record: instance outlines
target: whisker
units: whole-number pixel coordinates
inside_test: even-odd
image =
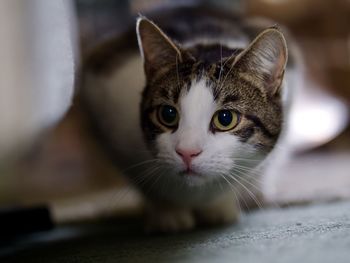
[[[153,167],[148,167],[143,173],[133,177],[132,180],[133,184],[138,185],[142,185],[148,178],[148,174],[153,172],[153,169],[156,167],[151,166]],[[111,198],[111,200],[115,200],[118,199],[118,203],[119,202],[126,197],[125,196],[130,192],[131,187],[130,186],[125,189],[123,189],[123,192],[117,191],[116,192]],[[115,202],[113,201],[111,201],[109,207],[105,207],[110,209],[107,210],[111,210],[112,207]],[[108,201],[107,204],[109,203]]]
[[[234,164],[233,167],[235,169],[239,169],[256,175],[261,175],[262,173],[261,169],[260,171],[259,168],[255,167],[254,168],[240,165],[236,164]]]
[[[169,178],[171,177],[167,176],[164,176],[165,180],[161,181],[163,182],[161,186],[160,187],[160,192],[161,194],[165,194],[167,189],[168,189],[169,184],[170,186],[169,182]],[[169,169],[164,168],[163,173],[164,174],[168,175],[168,173]]]
[[[247,190],[251,187],[255,189],[258,193],[261,193],[261,188],[258,187],[244,178],[243,176],[238,176],[236,179],[241,182],[242,187],[243,187]],[[248,191],[247,191],[249,195],[257,205],[258,205],[259,209],[265,209],[263,205],[259,200],[259,199],[255,193],[253,193],[255,192],[250,190]],[[247,187],[246,183],[247,184],[249,185]],[[245,182],[246,184],[244,184]]]
[[[237,166],[233,166],[235,167],[231,170],[235,172],[238,171],[245,173],[247,175],[255,176],[257,177],[261,177],[263,173],[262,172],[262,171],[257,170],[244,167]]]
[[[149,188],[150,192],[154,186],[155,188],[155,186],[159,180],[162,176],[162,174],[163,174],[161,170],[159,173],[159,169],[158,172],[153,176],[157,175],[156,179],[154,180],[152,184]]]
[[[244,181],[249,184],[257,190],[257,191],[262,192],[262,189],[261,189],[248,180],[248,179],[252,179],[256,181],[260,186],[261,184],[262,186],[263,182],[254,176],[247,174],[240,174],[242,175],[238,175],[238,178]],[[269,201],[268,204],[275,208],[281,208],[280,204],[279,204],[275,201]],[[266,205],[265,206],[266,208]]]
[[[232,175],[229,175],[230,177],[231,178],[246,190],[248,194],[258,206],[258,207],[262,209],[263,207],[260,202],[259,202],[254,194],[243,184],[236,178]]]
[[[110,211],[108,212],[112,213],[114,205],[117,203],[115,200],[119,200],[117,201],[121,203],[125,200],[124,199],[130,191],[132,188],[129,186],[127,186],[122,189],[115,190],[111,197],[107,198],[109,199],[109,201],[105,203],[105,208],[104,206],[105,211]]]
[[[237,178],[240,179],[248,184],[254,188],[258,191],[261,192],[261,188],[256,185],[252,182],[245,178],[245,174],[243,174],[239,172],[238,171],[238,175]],[[251,177],[250,179],[252,179]]]
[[[264,159],[260,159],[244,158],[231,158],[232,160],[237,161],[249,163],[259,163],[264,161]]]
[[[263,180],[260,180],[260,179],[255,176],[257,175],[248,174],[244,172],[242,173],[242,171],[235,171],[239,173],[238,174],[240,177],[240,175],[244,176],[248,181],[248,179],[255,182],[257,185],[262,186],[263,184]],[[239,174],[240,172],[243,174]]]
[[[259,173],[255,173],[252,171],[242,170],[244,169],[240,168],[237,167],[235,168],[231,171],[232,174],[236,172],[239,173],[239,172],[244,174],[250,177],[255,178],[259,177],[262,175]]]
[[[135,168],[136,168],[143,165],[149,165],[147,164],[154,162],[152,163],[156,163],[160,161],[159,158],[154,158],[156,159],[151,159],[140,162],[130,166],[126,168],[121,171],[123,173]]]
[[[176,61],[176,67],[177,81],[178,88],[179,92],[181,91],[181,87],[179,74],[178,61],[178,56],[177,54],[175,59],[176,59],[175,63]]]
[[[154,166],[156,167],[152,167],[148,169],[145,173],[140,174],[139,178],[141,178],[141,180],[137,181],[136,184],[139,184],[141,186],[145,185],[147,182],[147,181],[151,180],[152,176],[153,178],[154,173],[156,173],[162,168],[159,166]]]
[[[234,172],[240,173],[244,175],[246,177],[250,179],[252,179],[258,183],[258,184],[262,185],[263,183],[259,178],[261,177],[261,173],[253,171],[245,170],[241,168],[237,167],[235,167],[234,170]]]
[[[225,174],[223,172],[221,175],[223,179],[227,182],[231,189],[231,190],[233,193],[239,205],[240,211],[242,211],[240,204],[240,200],[242,200],[244,202],[246,209],[250,210],[248,204],[246,203],[245,198],[242,198],[242,197],[239,192],[240,191],[236,191],[236,189],[232,183],[227,179]]]
[[[220,86],[220,90],[221,90],[223,86],[226,81],[227,78],[231,72],[234,66],[234,64],[233,62],[229,70],[225,76],[223,81]],[[237,53],[235,51],[231,56],[231,57],[226,60],[223,66],[224,68],[226,64],[226,63],[231,60],[229,59],[234,55]]]
[[[220,43],[220,69],[218,83],[220,83],[221,79],[222,72],[223,68],[222,59],[222,43]]]

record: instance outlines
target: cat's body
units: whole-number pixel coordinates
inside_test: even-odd
[[[127,32],[124,37],[103,44],[91,52],[84,64],[82,95],[86,106],[111,156],[121,169],[142,191],[150,203],[149,225],[152,230],[171,231],[191,228],[199,222],[210,223],[230,222],[237,219],[239,207],[238,200],[259,202],[259,180],[257,173],[261,172],[282,133],[288,101],[288,93],[283,83],[283,76],[287,60],[287,52],[283,36],[277,28],[271,28],[261,33],[265,25],[256,26],[224,12],[215,12],[202,9],[185,8],[161,12],[147,17],[156,24],[142,17],[138,21],[138,39],[141,55],[138,49],[135,32]]]

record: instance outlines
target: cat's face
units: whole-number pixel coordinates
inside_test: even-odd
[[[232,50],[232,56],[207,61],[200,59],[194,48],[185,50],[175,44],[155,25],[146,19],[140,19],[138,23],[138,34],[140,47],[145,63],[145,71],[147,79],[147,85],[144,91],[141,107],[141,122],[147,144],[158,162],[169,169],[169,176],[176,176],[192,184],[200,184],[237,173],[246,173],[246,169],[256,166],[264,159],[274,146],[280,133],[282,124],[282,107],[280,89],[287,57],[284,39],[281,33],[275,29],[268,29],[258,36],[246,50]],[[202,48],[200,52],[212,51],[213,47]]]

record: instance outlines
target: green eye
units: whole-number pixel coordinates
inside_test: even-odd
[[[239,118],[238,113],[232,110],[220,110],[216,112],[213,117],[212,124],[215,129],[221,131],[227,131],[233,129],[238,124],[239,120]]]
[[[158,119],[161,124],[169,128],[173,128],[176,126],[177,126],[179,119],[178,113],[175,107],[168,105],[163,105],[165,106],[160,106],[158,109]]]

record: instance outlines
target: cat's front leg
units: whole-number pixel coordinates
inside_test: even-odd
[[[216,225],[229,224],[237,222],[239,218],[240,212],[240,208],[234,195],[231,191],[223,194],[219,197],[212,201],[202,207],[195,209],[197,221],[201,224],[208,225]]]
[[[195,221],[193,213],[190,208],[176,207],[171,205],[163,204],[157,204],[153,203],[147,205],[146,212],[146,219],[145,228],[146,232],[153,233],[173,233],[187,231],[193,229],[195,226]]]

